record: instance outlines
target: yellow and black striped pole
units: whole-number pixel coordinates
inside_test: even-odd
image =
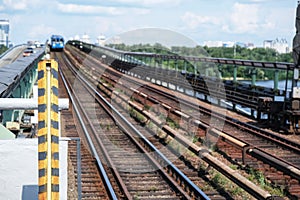
[[[39,62],[38,67],[38,136],[38,157],[39,179],[39,191],[38,195],[40,200],[55,200],[59,199],[59,137],[58,106],[58,65],[56,61],[51,59],[52,60],[43,60]]]

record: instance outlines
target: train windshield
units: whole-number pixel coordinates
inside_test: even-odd
[[[63,43],[64,42],[63,38],[52,38],[52,42],[58,42]]]

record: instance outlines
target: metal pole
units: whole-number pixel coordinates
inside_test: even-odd
[[[175,65],[176,77],[178,76],[178,60],[173,61],[175,62]]]
[[[274,90],[277,91],[278,89],[279,75],[279,70],[275,70],[274,79]]]
[[[46,69],[46,77],[47,81],[46,85],[47,101],[46,107],[48,108],[47,115],[47,121],[46,123],[48,124],[47,129],[47,170],[48,170],[47,177],[47,199],[50,200],[52,195],[51,196],[52,192],[51,185],[52,185],[51,180],[52,174],[50,169],[52,168],[51,165],[52,156],[51,149],[51,139],[50,141],[51,135],[51,126],[49,126],[51,123],[51,113],[49,109],[51,108],[51,66],[47,66]]]
[[[82,194],[81,177],[81,144],[80,144],[81,142],[79,137],[77,140],[76,138],[77,148],[77,186],[78,196],[78,200],[81,200],[82,198]]]
[[[251,84],[253,86],[257,85],[256,84],[256,69],[255,68],[251,70],[252,79]]]
[[[38,85],[39,90],[38,105],[38,116],[39,120],[38,125],[38,155],[39,177],[39,194],[38,192],[39,199],[55,200],[59,200],[59,138],[58,95],[58,69],[56,61],[52,60],[44,60],[39,63],[38,70],[39,68]]]
[[[237,81],[237,67],[235,64],[233,74],[233,80],[235,84]]]

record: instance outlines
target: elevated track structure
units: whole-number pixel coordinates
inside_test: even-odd
[[[244,129],[254,129],[258,131],[256,127],[249,127],[225,116],[218,115],[237,125],[236,129],[227,126],[227,132],[235,131],[235,135],[220,130],[205,121],[201,121],[176,107],[176,101],[165,94],[151,94],[150,89],[145,86],[140,88],[149,90],[147,94],[122,83],[126,79],[111,78],[117,74],[135,77],[145,82],[151,83],[189,95],[221,107],[232,103],[232,110],[238,110],[237,105],[251,109],[251,116],[261,122],[260,114],[267,114],[270,122],[270,127],[291,132],[298,133],[299,121],[298,117],[299,105],[297,82],[295,77],[291,90],[278,88],[278,71],[283,69],[287,73],[297,73],[294,65],[290,63],[276,63],[204,57],[192,57],[135,52],[126,52],[104,47],[99,47],[78,41],[69,41],[63,52],[53,52],[60,64],[60,75],[72,76],[69,86],[74,86],[74,77],[81,80],[82,85],[93,81],[95,90],[91,90],[91,94],[105,93],[109,97],[114,96],[113,101],[127,103],[133,109],[143,115],[148,120],[140,124],[152,123],[190,151],[233,182],[253,196],[259,199],[273,199],[277,197],[261,189],[241,175],[213,157],[209,151],[195,144],[186,138],[182,130],[178,131],[163,123],[159,118],[148,111],[145,107],[157,103],[167,110],[168,119],[176,121],[178,117],[184,120],[187,135],[191,129],[188,125],[202,127],[203,130],[197,129],[199,133],[217,135],[224,143],[224,149],[232,148],[227,143],[233,144],[242,151],[242,156],[236,158],[247,164],[252,164],[254,160],[249,160],[249,155],[265,163],[271,168],[276,168],[281,173],[288,174],[287,182],[292,186],[299,183],[299,147],[293,143],[286,144],[297,150],[296,154],[284,151],[279,159],[272,157],[272,153],[264,152],[263,148],[270,149],[271,147],[260,141],[259,145],[253,144],[251,140],[242,136]],[[148,168],[161,168],[159,179],[163,180],[168,191],[167,198],[196,198],[201,196],[204,200],[213,197],[227,198],[228,194],[218,191],[214,193],[207,193],[199,189],[197,184],[203,182],[196,168],[192,168],[188,165],[190,161],[182,156],[174,163],[170,162],[168,157],[174,157],[172,150],[158,151],[162,146],[161,142],[162,138],[154,138],[152,132],[147,133],[137,128],[138,124],[133,118],[127,121],[122,115],[123,111],[121,106],[117,109],[106,103],[99,103],[108,110],[102,112],[100,106],[94,107],[95,99],[91,102],[77,102],[82,114],[77,114],[79,118],[84,116],[88,129],[92,132],[96,132],[95,136],[87,136],[96,146],[87,145],[92,149],[92,157],[82,144],[87,165],[81,169],[90,175],[83,177],[83,184],[82,191],[78,190],[78,195],[82,194],[86,198],[94,197],[109,198],[125,197],[134,198],[137,193],[141,194],[144,189],[135,184],[131,185],[130,181],[131,177],[124,174],[124,169],[133,169],[132,165],[124,160],[124,153],[110,147],[107,142],[112,141],[125,149],[131,149],[136,146],[146,154],[157,152],[153,158],[137,158],[138,167],[141,171],[147,165]],[[11,76],[1,88],[1,97],[29,97],[31,93],[31,87],[28,83],[34,84],[36,76],[36,64],[44,55],[43,49],[30,58],[23,58],[21,61],[25,66]],[[251,67],[253,73],[251,85],[237,82],[235,72],[232,81],[223,80],[218,72],[212,75],[210,69],[222,64],[231,65],[236,69],[240,66]],[[255,85],[255,68],[274,69],[274,88],[263,88]],[[91,118],[83,109],[95,110],[105,126],[106,131],[99,133],[93,126],[100,122],[96,119]],[[70,128],[66,134],[71,137],[78,136],[74,131],[75,123],[71,120],[67,122]],[[122,85],[120,91],[128,90],[131,96],[127,97],[120,92],[110,89],[115,84]],[[105,159],[115,173],[111,171],[108,166],[99,166],[89,165],[96,160],[99,164]],[[81,76],[81,69],[90,73],[90,81],[85,81]],[[163,192],[164,188],[148,188],[145,196],[152,195],[154,190]],[[73,71],[66,66],[78,68],[82,63],[86,64],[76,73],[71,75]],[[76,54],[71,55],[69,51],[69,44],[79,49]],[[292,195],[299,197],[298,186],[290,189]],[[273,135],[268,135],[266,143],[279,139]],[[93,173],[98,175],[91,187],[87,186],[93,178]],[[112,185],[104,180],[112,176],[116,177],[112,181]],[[96,61],[85,60],[85,56],[94,56]],[[79,95],[91,89],[86,87],[79,90]],[[290,141],[279,141],[273,146],[279,146]],[[105,71],[99,75],[95,69],[100,70],[105,65]],[[209,117],[212,110],[201,110]],[[76,171],[77,182],[82,182],[78,178],[82,172]],[[11,116],[8,121],[15,121],[17,117]],[[119,178],[123,178],[119,184],[113,181]],[[124,143],[130,139],[137,144]],[[167,166],[163,171],[162,167],[158,167],[161,163]],[[105,75],[110,70],[116,74]],[[105,100],[99,94],[99,102]],[[70,150],[70,156],[73,157],[74,150]],[[73,163],[80,160],[72,158]],[[18,61],[9,67],[18,65]],[[125,120],[115,125],[114,122]],[[190,109],[198,111],[198,107]],[[113,119],[109,119],[109,115],[113,115]],[[108,172],[104,179],[104,171]],[[101,154],[100,146],[104,149]],[[75,94],[75,90],[68,95]],[[128,161],[133,154],[129,154]],[[9,71],[8,66],[3,68]],[[204,173],[210,170],[209,166]],[[22,91],[29,92],[24,95]],[[101,168],[101,173],[96,169]],[[145,183],[145,188],[150,184]],[[72,114],[66,113],[67,117]],[[259,133],[264,135],[269,133]]]
[[[297,166],[298,160],[296,158],[299,152],[297,143],[282,138],[267,131],[261,130],[250,124],[242,123],[235,119],[218,114],[212,113],[213,106],[208,108],[202,107],[196,103],[190,102],[183,97],[183,99],[176,95],[166,94],[158,89],[171,92],[167,89],[162,89],[161,87],[153,88],[153,84],[147,84],[147,82],[131,78],[131,74],[125,75],[108,67],[102,69],[98,69],[102,64],[99,58],[94,59],[90,56],[77,50],[74,57],[76,61],[77,65],[86,65],[80,69],[88,74],[101,86],[101,90],[107,90],[108,95],[112,98],[119,98],[128,103],[128,106],[132,107],[148,119],[145,123],[152,122],[169,133],[172,137],[184,139],[181,135],[190,135],[191,127],[194,125],[199,127],[199,133],[194,133],[201,135],[200,129],[204,129],[207,135],[215,135],[220,141],[224,141],[238,149],[242,150],[242,156],[233,156],[245,164],[257,167],[265,170],[267,175],[276,185],[281,184],[285,187],[290,188],[290,191],[297,191],[297,179],[299,179],[299,171]],[[173,130],[161,121],[160,117],[153,115],[149,109],[153,105],[159,105],[161,111],[157,111],[159,115],[167,112],[167,118],[176,121],[180,121],[179,129]],[[218,130],[209,124],[211,117],[226,121],[226,125],[223,130]],[[178,105],[177,101],[182,102],[179,104],[186,104],[185,107],[190,107],[183,110]],[[201,118],[197,119],[197,115],[189,114],[194,112],[201,112]],[[288,148],[292,145],[292,151],[286,152],[282,150]],[[259,162],[249,159],[249,155],[259,160]],[[282,175],[282,171],[285,174],[286,178],[277,178]],[[295,188],[285,182],[295,183]],[[278,154],[274,155],[265,152],[278,152]],[[286,179],[287,175],[292,177],[295,180]],[[270,166],[272,170],[268,167],[260,168],[261,165]],[[73,52],[75,48],[66,48]],[[130,94],[131,98],[122,96]],[[274,167],[280,172],[274,172]],[[116,104],[121,104],[119,99]],[[262,161],[264,164],[257,164]],[[192,148],[193,145],[187,145]],[[232,153],[237,155],[241,153]],[[278,180],[282,180],[280,184]]]
[[[181,140],[184,146],[190,146],[189,150],[197,155],[199,155],[210,165],[218,169],[222,174],[226,174],[227,177],[244,189],[252,195],[260,199],[270,199],[274,197],[268,193],[261,190],[254,185],[253,185],[243,177],[231,170],[228,166],[224,165],[212,156],[211,156],[209,152],[204,149],[193,144],[178,134],[171,136],[175,138],[175,140]],[[90,59],[84,61],[84,54],[74,51],[74,48],[69,48],[67,45],[65,52],[71,63],[76,66],[79,73],[92,79],[88,81],[92,85],[96,83],[97,86],[97,71],[102,71],[102,66],[97,66],[97,62]],[[133,129],[135,133],[132,133],[142,146],[149,150],[151,154],[155,154],[156,159],[160,157],[173,157],[170,152],[161,154],[160,151],[165,148],[160,143],[160,147],[155,148],[158,144],[160,139],[158,138],[156,142],[153,142],[154,139],[143,144],[146,141],[151,138],[153,133],[147,133],[145,128],[136,126],[134,120],[130,120],[136,128],[131,127],[125,128],[129,130]],[[117,145],[120,139],[124,145],[128,139],[121,137],[114,128],[113,123],[108,122],[105,116],[97,111],[97,116],[101,116],[100,126],[105,129],[106,134],[100,132],[96,135],[101,135],[101,139],[103,143],[102,148],[107,148],[109,154],[111,147],[107,146],[108,142],[107,139]],[[184,160],[184,163],[179,164],[179,160],[175,161],[177,162],[171,163],[168,161],[158,161],[167,164],[166,170],[173,175],[172,176],[178,181],[185,185],[185,187],[190,187],[189,184],[185,179],[180,177],[176,169],[172,169],[172,165],[179,165],[181,173],[194,174],[195,172],[186,172],[188,166],[184,165],[189,162]],[[123,99],[118,95],[117,105],[120,107],[116,108],[110,104],[109,109],[113,116],[115,121],[120,121],[118,113],[125,113],[126,119],[128,120],[127,113],[120,108],[126,108],[119,102]],[[87,95],[82,96],[85,102],[83,108],[87,108],[88,113],[93,110],[88,104],[90,103],[94,103],[94,100],[91,102],[87,99]],[[107,101],[112,101],[111,96],[106,93],[106,89],[101,89],[93,92],[97,96],[98,96],[98,93],[102,93],[109,98]],[[195,183],[200,182],[199,187],[203,185],[203,181],[199,182],[201,175],[198,175],[199,179],[195,174],[190,177]],[[116,170],[121,169],[123,170],[127,162],[123,161],[120,167],[116,166]],[[218,197],[217,193],[210,192],[207,196],[215,198]],[[97,121],[93,116],[88,124],[95,124],[94,120]],[[118,158],[117,154],[112,156],[112,161]],[[162,123],[158,121],[154,123],[158,126]],[[124,129],[122,124],[117,125],[122,129]],[[189,191],[195,194],[194,190],[190,188]],[[95,140],[94,138],[92,142],[100,143]],[[170,135],[171,135],[175,132],[171,130]],[[108,133],[112,131],[112,136]],[[119,153],[116,149],[112,150]],[[155,146],[154,146],[150,143],[155,143]],[[75,82],[71,81],[74,86]],[[133,170],[130,166],[128,169]],[[117,135],[118,139],[114,139]],[[119,173],[121,177],[123,173]],[[196,196],[200,196],[199,192]],[[140,167],[136,166],[137,170]],[[126,180],[124,185],[127,185]],[[96,96],[95,99],[99,99]],[[121,143],[119,146],[122,147]],[[90,74],[90,76],[86,75]],[[90,118],[91,114],[89,114]],[[129,188],[135,187],[133,186]]]
[[[250,109],[250,115],[254,118],[263,123],[267,123],[268,127],[278,130],[282,130],[291,133],[298,133],[300,114],[300,90],[297,84],[297,69],[293,63],[275,62],[267,62],[233,59],[168,55],[164,55],[151,53],[131,52],[122,51],[102,46],[101,47],[78,41],[69,41],[70,44],[91,55],[102,59],[103,62],[121,72],[162,86],[189,94],[208,102],[228,107],[229,103],[233,110],[238,110],[238,106]],[[256,79],[256,68],[268,69],[274,71],[274,88],[263,87],[255,85]],[[218,65],[230,65],[234,68],[233,80],[223,80],[220,73],[216,72],[214,75],[210,75],[209,69],[218,69]],[[237,81],[236,72],[239,66],[249,67],[252,74],[251,84],[242,83]],[[279,70],[284,70],[286,73],[286,82],[284,90],[278,88],[279,77],[278,79]],[[289,74],[294,74],[291,88],[288,88]],[[262,119],[262,114],[267,115],[266,119]]]

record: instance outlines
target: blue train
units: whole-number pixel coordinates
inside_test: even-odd
[[[64,38],[62,36],[58,35],[52,35],[51,37],[50,46],[50,50],[53,51],[62,51],[64,47]]]

